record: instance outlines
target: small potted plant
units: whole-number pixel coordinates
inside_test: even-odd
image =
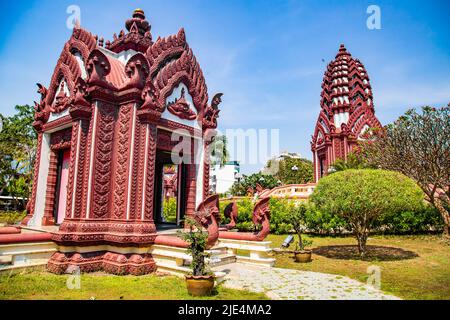
[[[298,237],[298,241],[296,242],[296,246],[294,250],[295,261],[303,263],[309,262],[311,261],[312,251],[305,249],[312,245],[312,241],[308,239],[302,239],[303,227],[304,223],[305,224],[307,208],[305,205],[301,204],[294,209],[293,210],[290,215],[290,221]]]
[[[186,280],[187,289],[190,295],[195,296],[203,296],[210,295],[214,287],[215,278],[213,273],[207,270],[205,259],[208,255],[205,251],[208,234],[202,231],[201,225],[196,221],[192,219],[187,219],[186,222],[189,227],[189,232],[183,233],[183,239],[189,244],[188,251],[192,256],[191,268],[193,273],[185,276]]]

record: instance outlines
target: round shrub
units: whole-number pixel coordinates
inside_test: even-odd
[[[423,193],[414,181],[399,173],[390,171],[367,169],[351,169],[325,176],[319,182],[311,198],[319,210],[344,219],[358,240],[358,249],[362,258],[366,254],[366,242],[370,232],[374,228],[381,225],[384,217],[392,216],[407,211],[416,211],[424,206]]]

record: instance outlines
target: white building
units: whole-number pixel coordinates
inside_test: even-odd
[[[219,164],[211,166],[210,177],[210,187],[212,193],[227,193],[232,186],[240,177],[240,166],[238,161],[228,161],[222,168]]]

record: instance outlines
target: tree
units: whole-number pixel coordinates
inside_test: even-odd
[[[415,180],[426,196],[426,200],[438,210],[444,220],[444,235],[449,238],[450,212],[450,125],[450,105],[439,109],[428,107],[422,107],[422,114],[413,109],[409,110],[395,122],[388,125],[373,138],[362,145],[362,151],[369,164],[385,169],[398,171]]]
[[[295,207],[291,211],[288,215],[288,218],[293,227],[294,230],[297,235],[298,239],[295,251],[304,251],[306,246],[307,247],[313,243],[310,240],[302,238],[303,231],[307,223],[307,213],[308,209],[306,205],[302,203]]]
[[[370,167],[364,159],[359,153],[354,153],[352,152],[347,155],[347,159],[346,160],[339,158],[333,163],[331,167],[332,167],[331,173],[336,172],[342,171],[350,169],[362,169]]]
[[[301,184],[311,182],[313,181],[313,164],[310,160],[302,158],[287,157],[283,159],[278,161],[276,159],[272,159],[268,161],[265,168],[265,172],[273,175],[276,179],[281,181],[282,184]]]
[[[220,165],[220,167],[223,167],[229,160],[229,153],[227,149],[227,145],[228,145],[226,136],[224,135],[219,135],[214,137],[214,139],[211,144],[210,148],[211,154],[211,164],[214,165]]]
[[[20,202],[16,197],[28,197],[31,190],[32,179],[33,175],[33,167],[35,156],[36,141],[37,135],[32,125],[34,118],[34,110],[32,106],[27,105],[19,106],[15,107],[17,113],[9,117],[0,116],[4,125],[0,133],[0,162],[0,193],[7,193],[16,198],[16,202]]]
[[[321,178],[311,197],[312,202],[322,211],[341,217],[347,222],[358,241],[358,250],[362,259],[366,254],[366,242],[371,230],[379,224],[385,215],[394,215],[404,211],[413,211],[423,206],[423,193],[414,181],[398,172],[369,169],[349,169]]]
[[[235,196],[243,196],[247,195],[249,189],[251,188],[256,191],[256,185],[258,184],[265,189],[271,189],[279,185],[278,181],[275,177],[258,172],[253,174],[249,176],[244,175],[242,179],[238,182],[234,183],[230,190],[231,194]]]

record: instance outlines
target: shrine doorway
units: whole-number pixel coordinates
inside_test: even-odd
[[[186,187],[187,185],[187,168],[186,164],[174,164],[171,158],[171,153],[163,150],[157,150],[155,170],[155,186],[154,209],[154,219],[159,228],[164,229],[183,225],[186,211],[187,197]]]
[[[56,152],[57,156],[57,175],[55,195],[54,216],[54,220],[57,225],[61,224],[65,217],[66,208],[67,200],[67,190],[69,174],[70,149],[63,149]]]

